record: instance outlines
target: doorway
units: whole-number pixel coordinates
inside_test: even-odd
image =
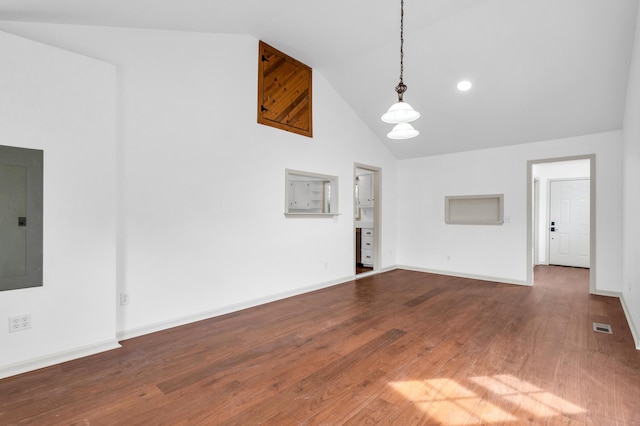
[[[551,212],[550,199],[551,182],[562,182],[574,180],[582,180],[582,201],[578,201],[578,206],[582,203],[583,210],[580,214],[585,215],[578,221],[588,229],[575,239],[580,243],[574,249],[584,254],[583,263],[569,266],[589,268],[589,293],[595,292],[595,268],[596,264],[595,251],[595,208],[596,202],[595,184],[596,180],[595,171],[595,154],[589,155],[536,160],[527,161],[527,283],[533,285],[534,266],[538,264],[547,265],[554,263],[565,264],[555,259],[552,262],[550,250],[568,249],[568,239],[560,237],[559,233],[552,231],[552,228],[561,229],[566,227],[556,227],[558,220],[557,215],[563,212]],[[584,208],[585,199],[589,200],[588,206]],[[562,210],[562,203],[567,204],[566,200],[560,202]],[[565,246],[559,247],[562,242]],[[590,236],[585,239],[585,234]],[[588,259],[585,264],[584,259]]]
[[[381,178],[381,168],[354,163],[354,242],[353,247],[354,263],[354,276],[362,277],[380,270],[380,257],[381,249],[380,244]]]

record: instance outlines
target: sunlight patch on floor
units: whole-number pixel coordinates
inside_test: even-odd
[[[477,424],[485,423],[514,421],[518,419],[493,404],[487,402],[480,396],[454,381],[449,379],[433,379],[429,380],[419,380],[395,382],[391,382],[390,386],[406,398],[414,403],[416,407],[422,410],[431,418],[440,420],[443,424],[454,425]],[[482,402],[482,419],[474,415],[476,408]]]
[[[489,377],[485,376],[481,377],[470,378],[470,380],[482,386],[496,395],[529,412],[535,415],[542,411],[547,411],[549,415],[576,414],[585,412],[584,409],[533,385],[510,375],[497,375]]]
[[[522,416],[549,417],[583,413],[584,409],[522,380],[510,375],[494,375],[469,378],[469,387],[447,378],[390,382],[390,386],[426,414],[430,418],[449,425],[500,423],[519,420],[511,413],[518,413]],[[475,393],[468,387],[479,388]]]

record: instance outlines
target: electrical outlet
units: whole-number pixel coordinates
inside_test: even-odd
[[[120,305],[128,305],[130,302],[130,294],[127,292],[122,292],[124,293],[120,293]]]
[[[17,316],[9,317],[9,332],[15,332],[25,330],[31,328],[31,314],[24,314]]]

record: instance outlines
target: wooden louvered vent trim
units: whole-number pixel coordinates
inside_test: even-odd
[[[259,45],[258,100],[258,123],[307,136],[312,138],[312,69],[306,65],[290,57],[265,43],[260,40]]]

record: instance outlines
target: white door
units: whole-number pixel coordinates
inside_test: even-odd
[[[590,268],[590,179],[579,179],[577,180],[562,180],[550,182],[549,206],[550,211],[549,218],[549,264],[558,265]]]

